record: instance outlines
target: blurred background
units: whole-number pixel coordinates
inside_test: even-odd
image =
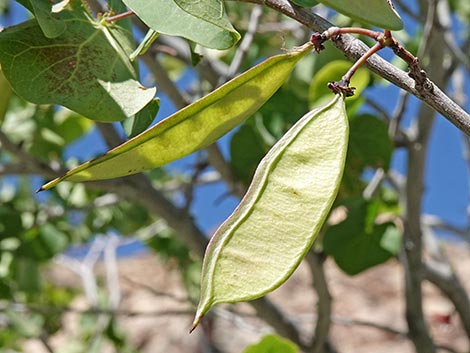
[[[468,136],[423,103],[367,69],[361,67],[351,81],[357,93],[346,101],[352,131],[344,178],[330,218],[312,250],[291,279],[272,294],[251,303],[217,306],[194,333],[188,334],[199,295],[201,259],[207,240],[240,201],[261,158],[298,118],[331,97],[325,83],[340,79],[352,63],[328,41],[324,52],[310,54],[300,62],[288,81],[258,112],[211,147],[163,167],[130,177],[91,183],[62,183],[50,191],[35,193],[43,183],[125,141],[130,134],[124,123],[97,123],[61,106],[32,104],[17,96],[0,70],[0,352],[153,352],[228,352],[267,352],[270,345],[274,352],[425,352],[429,341],[435,352],[468,352],[470,335],[470,247],[470,191],[469,184],[470,146]],[[228,17],[243,39],[235,47],[222,51],[207,49],[180,37],[161,35],[138,61],[141,82],[147,87],[156,86],[160,106],[151,126],[268,57],[308,41],[312,31],[299,22],[265,6],[233,1],[224,3]],[[429,77],[466,111],[470,111],[470,69],[470,2],[454,0],[394,1],[406,27],[392,34],[410,51],[418,56]],[[28,20],[33,16],[17,1],[0,0],[0,27],[8,28]],[[317,14],[338,26],[363,26],[321,4],[298,11]],[[137,46],[149,28],[135,16],[129,22]],[[378,55],[406,71],[406,65],[385,48]],[[93,14],[106,11],[107,2],[86,1]],[[370,46],[375,43],[369,38],[360,38]]]

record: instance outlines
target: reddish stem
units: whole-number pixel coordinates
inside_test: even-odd
[[[330,39],[336,36],[343,34],[357,34],[366,36],[378,41],[382,36],[383,38],[383,34],[379,32],[357,27],[330,27],[329,29],[325,31],[322,35],[324,35],[326,39]]]
[[[382,49],[383,47],[382,43],[378,42],[375,45],[369,49],[365,54],[358,59],[342,78],[342,80],[348,84],[349,84],[351,78],[360,66],[364,64],[367,60],[370,57],[375,53]]]
[[[130,11],[125,12],[117,15],[104,18],[105,21],[108,22],[113,22],[124,19],[126,18],[134,15],[134,12],[130,10]]]

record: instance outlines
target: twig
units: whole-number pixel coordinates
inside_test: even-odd
[[[186,297],[178,296],[172,293],[168,293],[159,291],[148,285],[140,282],[134,281],[133,279],[126,276],[122,276],[123,279],[131,284],[135,287],[139,287],[144,289],[153,295],[157,297],[162,297],[169,298],[177,302],[182,303],[188,303],[190,298]]]
[[[365,63],[371,70],[390,82],[414,95],[441,114],[458,128],[470,136],[470,115],[466,112],[438,88],[438,85],[434,84],[432,92],[423,92],[416,89],[414,81],[405,73],[381,58],[377,56],[373,56]],[[264,4],[296,20],[317,32],[322,32],[333,26],[331,23],[315,14],[300,8],[292,6],[287,0],[239,0],[237,1]],[[333,43],[341,50],[352,60],[356,60],[366,52],[368,48],[363,42],[349,35],[343,35]]]
[[[363,192],[363,198],[367,200],[370,200],[374,195],[378,189],[385,177],[385,173],[383,169],[379,168],[375,171],[374,175],[366,187]]]
[[[328,348],[331,344],[328,339],[331,322],[332,304],[332,298],[328,286],[324,270],[324,262],[327,257],[323,254],[316,253],[312,250],[307,255],[306,259],[313,277],[313,285],[317,293],[318,297],[317,309],[318,317],[312,342],[309,351],[313,353],[322,353],[329,350]]]
[[[227,71],[226,74],[221,76],[218,85],[220,85],[225,82],[236,74],[240,67],[245,57],[247,52],[251,45],[253,41],[258,28],[260,19],[263,12],[263,7],[260,5],[255,5],[253,8],[251,13],[247,30],[239,46],[238,47]]]
[[[387,111],[378,103],[370,98],[366,96],[365,98],[365,102],[379,114],[386,122],[390,122],[392,118],[391,117]]]
[[[332,321],[334,324],[346,326],[362,326],[374,328],[383,331],[396,335],[404,337],[407,337],[407,332],[396,329],[386,325],[358,319],[350,319],[333,316]]]
[[[424,278],[435,285],[451,301],[460,317],[463,326],[469,342],[470,342],[470,301],[466,291],[457,277],[448,265],[448,271],[441,270],[430,262],[428,262],[424,267]]]
[[[260,298],[252,301],[250,303],[254,308],[260,318],[261,318],[274,328],[279,334],[289,339],[299,345],[301,348],[305,349],[306,347],[300,338],[299,331],[293,323],[291,319],[286,316],[275,304],[266,298]]]
[[[113,22],[121,20],[129,17],[134,15],[134,12],[130,10],[113,16],[106,17],[103,19],[107,22]]]
[[[383,331],[399,336],[404,337],[408,336],[407,332],[396,329],[386,325],[375,323],[368,321],[357,319],[349,319],[333,316],[332,320],[334,324],[348,326],[361,326],[368,327],[376,329]],[[437,349],[445,350],[451,353],[459,353],[451,347],[442,345],[436,345]]]
[[[113,148],[119,145],[123,142],[122,138],[120,137],[115,128],[112,124],[107,123],[97,122],[96,125],[108,148]]]
[[[161,310],[139,311],[120,309],[104,308],[94,307],[87,309],[80,309],[72,307],[43,306],[27,305],[19,305],[16,302],[14,305],[5,307],[0,307],[0,312],[7,311],[31,312],[46,315],[73,313],[83,315],[99,315],[112,316],[141,317],[156,317],[154,318],[173,316],[192,316],[194,313],[194,309],[190,308],[186,309],[165,309]]]
[[[117,256],[117,249],[119,245],[119,238],[114,234],[108,234],[106,237],[105,248],[104,246],[103,252],[104,262],[106,274],[106,283],[108,295],[108,301],[111,308],[116,309],[118,308],[121,300],[121,288],[119,284],[119,272]]]
[[[142,58],[147,67],[154,77],[156,82],[158,82],[159,87],[162,91],[166,93],[176,107],[180,109],[184,107],[189,104],[189,98],[182,94],[168,75],[167,71],[161,66],[157,58],[153,57],[149,51],[140,57]]]
[[[54,353],[54,351],[52,347],[49,343],[48,341],[48,337],[46,332],[44,332],[39,336],[39,340],[42,344],[46,350],[46,351],[50,353]]]
[[[462,228],[448,223],[438,217],[434,215],[428,215],[426,214],[421,216],[421,222],[425,225],[430,227],[435,230],[442,230],[450,232],[468,242],[470,242],[470,229],[467,227]]]
[[[394,140],[398,134],[400,130],[400,126],[407,104],[409,100],[409,93],[405,91],[400,91],[398,101],[393,112],[390,120],[388,129],[388,133],[391,139]]]

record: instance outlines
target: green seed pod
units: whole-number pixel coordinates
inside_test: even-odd
[[[197,101],[158,123],[154,126],[119,146],[111,150],[104,155],[83,164],[73,169],[63,176],[55,179],[41,187],[39,191],[51,188],[60,182],[66,180],[75,182],[107,179],[130,175],[149,169],[155,168],[176,160],[205,147],[211,144],[252,115],[274,94],[289,76],[298,61],[312,49],[312,43],[308,43],[290,52],[272,57],[259,64]]]
[[[273,146],[258,166],[252,182],[245,196],[231,216],[223,223],[212,238],[207,248],[203,264],[201,286],[201,296],[193,326],[193,330],[208,310],[216,304],[251,300],[262,296],[283,284],[297,267],[311,246],[327,216],[338,191],[344,167],[348,141],[348,120],[345,112],[343,96],[337,95],[331,102],[306,114]]]

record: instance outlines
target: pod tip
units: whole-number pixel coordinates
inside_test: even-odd
[[[203,317],[204,316],[200,315],[195,318],[189,331],[190,334],[194,331],[201,321]]]

